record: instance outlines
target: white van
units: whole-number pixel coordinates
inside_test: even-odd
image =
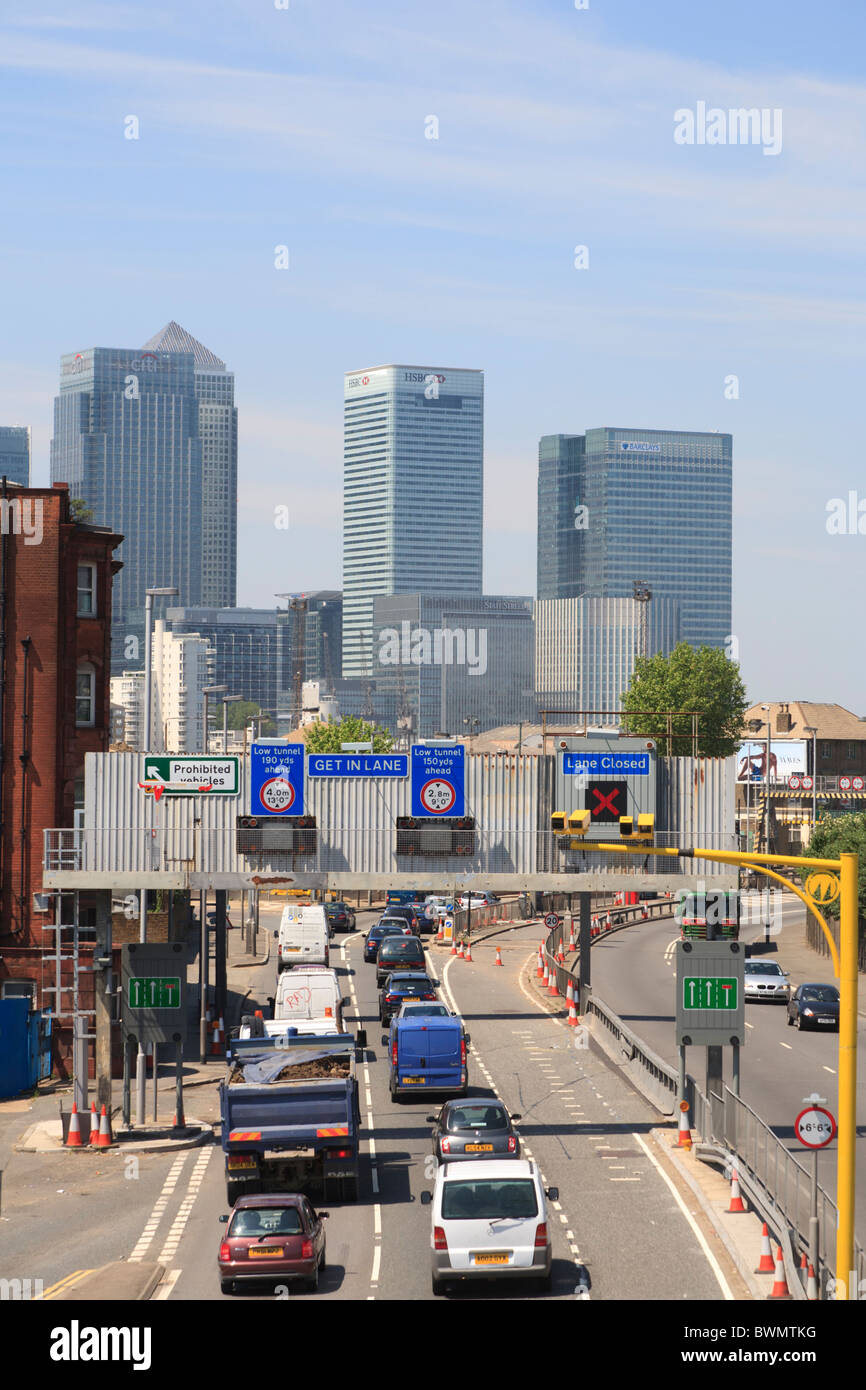
[[[290,967],[313,965],[329,966],[329,947],[330,931],[323,905],[308,905],[301,907],[287,905],[284,909],[279,929],[275,934],[278,940],[278,969],[282,971]]]
[[[432,1294],[443,1295],[448,1281],[470,1278],[507,1276],[538,1279],[545,1290],[551,1285],[552,1246],[545,1198],[558,1201],[558,1188],[543,1189],[538,1165],[526,1159],[448,1162],[438,1168],[434,1191],[421,1193],[421,1204],[432,1204],[431,1238]]]
[[[339,980],[335,971],[318,967],[281,972],[274,1002],[274,1018],[266,1023],[265,1032],[272,1036],[284,1031],[290,1026],[296,1027],[300,1033],[343,1033],[342,1002]]]

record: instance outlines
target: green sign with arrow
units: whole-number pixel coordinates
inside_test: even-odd
[[[684,976],[682,980],[683,995],[682,1002],[684,1010],[736,1010],[738,1006],[738,980],[734,977],[702,977]]]

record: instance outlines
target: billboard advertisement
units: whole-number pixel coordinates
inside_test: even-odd
[[[785,782],[790,775],[806,773],[807,769],[807,741],[790,740],[776,741],[770,740],[770,782]],[[758,739],[740,745],[737,755],[736,776],[739,783],[767,781],[767,742]]]

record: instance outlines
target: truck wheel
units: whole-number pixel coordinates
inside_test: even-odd
[[[226,1185],[226,1191],[227,1203],[232,1208],[238,1199],[243,1194],[246,1184],[239,1182],[233,1182],[229,1181]]]
[[[359,1178],[357,1176],[349,1178],[342,1179],[342,1200],[348,1202],[355,1202],[359,1200]]]

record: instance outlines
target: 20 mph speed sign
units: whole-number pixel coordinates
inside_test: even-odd
[[[798,1139],[804,1145],[813,1149],[823,1148],[833,1140],[837,1129],[835,1120],[830,1112],[820,1106],[810,1106],[799,1113],[795,1121],[795,1132]]]

